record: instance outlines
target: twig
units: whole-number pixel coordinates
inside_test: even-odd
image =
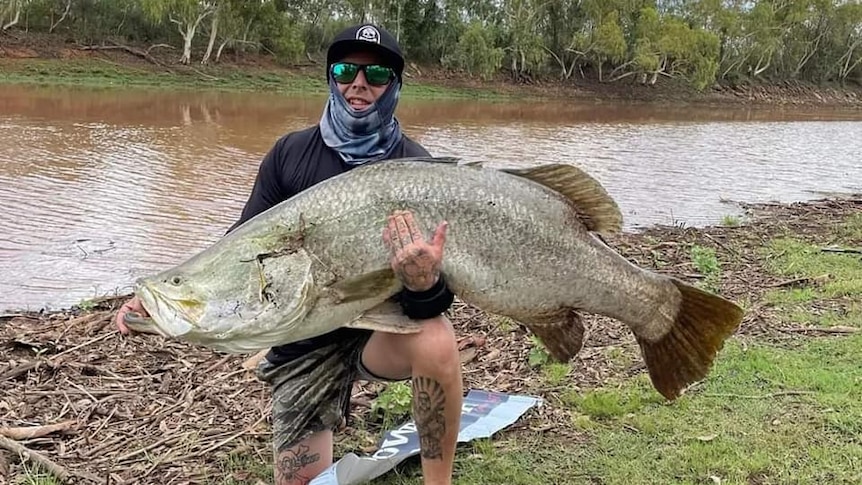
[[[63,355],[77,350],[83,347],[87,346],[105,339],[114,335],[115,333],[111,332],[95,338],[71,348],[63,351],[50,357],[49,360],[55,359]]]
[[[170,444],[179,439],[192,434],[191,432],[187,432],[177,435],[169,436],[164,438],[144,447],[132,452],[123,455],[113,460],[117,463],[125,460],[163,445]],[[104,460],[96,460],[96,462],[106,461]]]
[[[54,432],[67,430],[76,424],[77,420],[68,420],[56,424],[36,426],[20,427],[0,427],[0,435],[4,436],[11,439],[22,440],[45,436]]]
[[[723,243],[719,241],[708,233],[704,233],[704,236],[712,241],[716,244],[730,253],[738,257],[742,257],[741,256],[738,251],[735,250],[729,247]]]
[[[191,458],[195,458],[210,452],[224,445],[249,432],[262,422],[264,421],[265,417],[261,417],[254,423],[246,429],[236,433],[221,441],[203,450],[186,455],[175,459],[174,462],[181,462]]]
[[[204,77],[210,80],[216,81],[220,80],[219,78],[202,72],[195,68],[191,67],[190,68],[191,70]]]
[[[706,393],[702,396],[709,397],[730,397],[744,399],[767,399],[784,396],[805,395],[811,395],[816,393],[808,391],[781,391],[779,392],[762,395],[746,395],[727,393]]]

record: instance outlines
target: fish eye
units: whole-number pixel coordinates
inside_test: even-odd
[[[180,285],[182,282],[182,278],[178,275],[176,275],[170,278],[170,283],[176,286]]]

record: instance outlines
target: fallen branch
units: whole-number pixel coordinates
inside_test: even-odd
[[[59,465],[40,453],[29,449],[18,443],[0,435],[0,448],[10,451],[18,456],[21,461],[30,460],[42,467],[60,480],[66,482],[70,479],[71,475],[65,468]]]
[[[164,44],[158,44],[151,46],[145,51],[128,46],[112,42],[111,45],[91,45],[78,47],[81,50],[121,50],[146,60],[154,64],[167,69],[168,68],[149,54],[151,48],[164,46],[171,47]]]
[[[75,420],[69,420],[59,423],[48,425],[21,427],[0,427],[0,435],[4,436],[11,439],[20,440],[25,440],[45,436],[54,432],[65,431],[73,427],[78,422]]]
[[[0,383],[8,380],[14,379],[21,375],[26,373],[35,368],[42,362],[40,361],[32,361],[27,363],[23,364],[9,370],[0,376]]]

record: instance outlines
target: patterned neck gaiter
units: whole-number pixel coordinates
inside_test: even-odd
[[[393,115],[400,96],[401,83],[395,80],[389,85],[383,95],[369,107],[361,111],[357,111],[350,107],[344,96],[340,93],[334,80],[329,80],[330,95],[320,121],[320,131],[325,144],[338,152],[345,162],[352,165],[358,165],[371,161],[375,161],[385,158],[401,140],[403,136],[398,121]]]

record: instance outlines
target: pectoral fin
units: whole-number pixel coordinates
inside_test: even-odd
[[[378,331],[389,333],[404,334],[418,333],[421,329],[421,324],[414,320],[409,319],[403,312],[398,304],[388,300],[383,303],[371,309],[355,320],[344,326],[350,328]]]
[[[367,273],[351,279],[340,281],[329,287],[338,303],[347,303],[364,299],[378,297],[384,294],[394,294],[400,288],[401,284],[390,267],[382,270]]]

